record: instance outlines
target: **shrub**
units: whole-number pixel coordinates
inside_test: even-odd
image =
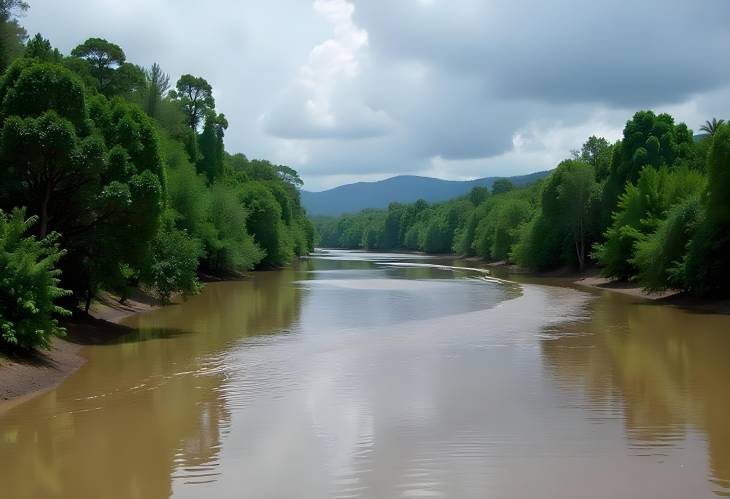
[[[202,246],[200,241],[189,236],[187,232],[176,228],[173,219],[172,214],[168,212],[159,231],[152,244],[151,257],[149,263],[142,273],[142,281],[153,288],[158,297],[163,301],[168,301],[173,293],[180,292],[184,294],[197,293],[201,287],[197,277],[197,271],[199,260],[203,254]]]
[[[669,211],[666,219],[661,222],[655,232],[638,240],[635,245],[635,256],[630,262],[638,268],[637,280],[646,290],[651,292],[662,291],[668,288],[676,288],[680,289],[686,287],[686,276],[678,270],[687,249],[688,243],[694,235],[702,217],[702,207],[700,195],[695,195],[672,207]]]
[[[37,220],[37,216],[25,219],[25,210],[15,209],[10,215],[6,214],[0,210],[0,343],[25,349],[37,347],[49,348],[51,337],[65,335],[65,330],[58,323],[54,315],[70,315],[69,311],[55,304],[55,300],[71,293],[58,287],[60,271],[54,267],[64,253],[57,245],[58,234],[52,234],[40,240],[25,234]]]

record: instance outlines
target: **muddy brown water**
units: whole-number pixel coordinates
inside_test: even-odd
[[[478,269],[453,269],[444,261],[415,256],[328,252],[306,260],[292,269],[258,273],[243,281],[211,284],[189,301],[128,319],[137,331],[115,344],[85,348],[88,363],[56,388],[0,413],[0,497],[7,499],[44,498],[259,498],[698,498],[730,495],[730,317],[689,312],[610,293],[591,293],[569,288],[495,280]]]

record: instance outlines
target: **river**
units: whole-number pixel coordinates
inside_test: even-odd
[[[0,497],[7,499],[46,498],[92,499],[363,498],[694,498],[730,496],[730,317],[679,310],[608,292],[590,292],[538,282],[514,283],[462,263],[422,256],[326,251],[304,260],[291,269],[255,273],[243,281],[207,284],[200,296],[126,320],[136,331],[112,344],[85,348],[86,364],[56,388],[0,413]]]

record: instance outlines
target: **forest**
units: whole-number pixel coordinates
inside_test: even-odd
[[[433,253],[450,253],[515,264],[535,272],[571,268],[579,272],[595,265],[607,277],[635,282],[651,293],[673,288],[701,296],[727,296],[730,289],[730,125],[714,118],[703,125],[701,134],[694,136],[691,130],[668,115],[640,110],[627,122],[621,139],[614,143],[592,135],[582,147],[558,165],[547,178],[518,189],[505,179],[495,182],[491,191],[477,187],[467,195],[442,203],[391,204],[387,210],[368,210],[335,218],[316,218],[320,246],[372,250],[406,250]]]
[[[24,349],[49,346],[52,336],[65,334],[58,317],[87,312],[94,297],[103,289],[125,299],[134,287],[142,288],[166,302],[173,295],[198,292],[201,275],[235,276],[252,269],[281,267],[314,248],[314,229],[299,201],[302,181],[293,169],[225,151],[226,117],[216,107],[212,85],[202,77],[185,73],[174,83],[158,63],[146,69],[127,60],[123,48],[102,38],[89,38],[64,55],[40,34],[29,37],[17,19],[29,6],[20,0],[0,0],[0,273],[0,346]]]

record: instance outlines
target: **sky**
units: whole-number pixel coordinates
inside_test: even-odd
[[[300,172],[307,190],[320,190],[355,181],[378,180],[402,173],[454,179],[518,175],[552,168],[592,135],[618,140],[625,123],[640,108],[670,113],[696,131],[710,117],[730,118],[730,0],[550,0],[176,0],[29,0],[31,8],[21,21],[31,35],[40,32],[65,54],[92,35],[121,45],[129,61],[147,67],[157,61],[175,82],[182,73],[205,77],[213,86],[217,109],[230,121],[226,137],[227,150],[292,166]]]

